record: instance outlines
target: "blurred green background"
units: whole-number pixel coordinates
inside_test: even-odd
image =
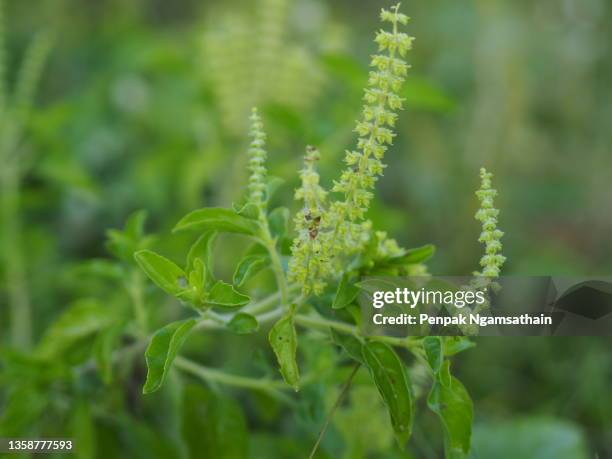
[[[126,217],[139,208],[149,211],[147,230],[158,235],[156,250],[178,254],[190,241],[168,236],[170,228],[187,211],[207,205],[227,206],[239,196],[245,179],[247,121],[250,106],[259,105],[268,132],[270,173],[287,180],[278,200],[290,206],[305,145],[313,144],[322,150],[321,172],[326,184],[337,176],[344,150],[354,144],[353,124],[359,113],[380,8],[388,2],[334,0],[175,1],[151,0],[15,0],[6,2],[7,77],[11,83],[29,40],[41,30],[52,30],[55,40],[20,147],[24,169],[21,192],[22,248],[26,262],[27,288],[34,313],[34,336],[38,339],[71,302],[93,297],[112,312],[126,302],[126,293],[93,275],[89,259],[110,259],[104,243],[107,229],[123,227]],[[371,219],[408,248],[432,242],[438,249],[429,269],[436,274],[463,275],[477,269],[479,224],[473,218],[480,165],[495,173],[508,274],[598,275],[612,272],[612,128],[612,4],[607,0],[436,0],[410,0],[401,7],[412,19],[408,32],[417,38],[409,59],[412,69],[404,91],[406,105],[398,123],[398,136],[386,159],[389,165],[379,185]],[[508,339],[479,338],[477,347],[459,357],[456,371],[472,395],[476,409],[475,458],[503,458],[504,441],[525,444],[524,458],[612,458],[612,340],[605,338]],[[172,424],[159,407],[172,405],[173,393],[142,398],[143,366],[133,365],[114,390],[99,385],[92,376],[65,384],[65,374],[54,366],[48,373],[26,362],[27,354],[5,358],[0,376],[1,427],[15,426],[14,434],[57,432],[81,424],[78,416],[89,416],[94,427],[81,435],[96,444],[89,457],[176,457]],[[256,406],[259,402],[237,393],[250,430],[250,457],[301,457],[314,440],[331,389],[333,377],[305,395],[305,412],[298,416]],[[382,414],[360,433],[365,444],[350,457],[438,457],[440,440],[436,425],[423,423],[415,434],[414,452],[400,455],[385,436],[386,419]],[[190,350],[198,359],[244,372],[253,367],[253,346],[228,347],[236,338],[202,337]],[[340,444],[353,441],[349,427],[366,415],[346,409],[329,435],[324,453],[335,458]],[[176,315],[176,306],[161,295],[147,294],[160,322]],[[0,344],[8,348],[8,316],[4,294],[0,300]],[[232,268],[231,240],[216,262],[222,272]],[[35,408],[38,395],[43,405],[58,403],[43,419]],[[375,394],[365,388],[352,394],[375,406]],[[15,387],[22,388],[23,406],[10,405]],[[119,435],[121,429],[136,432],[129,441]]]

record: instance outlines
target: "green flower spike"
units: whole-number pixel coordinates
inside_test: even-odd
[[[296,215],[294,221],[297,234],[292,246],[292,256],[289,266],[289,280],[300,284],[305,295],[311,293],[320,294],[326,285],[324,279],[330,275],[329,250],[329,241],[330,233],[321,230],[328,226],[328,214],[325,209],[325,205],[327,193],[319,184],[319,177],[315,165],[320,157],[319,150],[308,146],[304,161],[304,168],[300,171],[301,187],[296,190],[295,199],[303,201],[303,207]]]
[[[267,154],[264,148],[266,136],[263,130],[263,124],[256,108],[253,108],[250,119],[251,123],[250,133],[251,141],[248,151],[250,176],[248,185],[249,195],[249,201],[252,203],[263,213],[266,205],[265,200],[265,181],[267,173],[265,165]]]
[[[479,262],[483,271],[474,273],[476,276],[491,277],[495,278],[499,276],[501,268],[506,259],[501,253],[502,249],[501,239],[504,233],[497,228],[498,220],[499,210],[494,207],[494,199],[497,195],[497,191],[491,188],[491,182],[492,174],[482,167],[480,171],[481,183],[481,188],[475,193],[480,202],[480,207],[474,218],[482,223],[482,232],[478,241],[485,244],[485,253]]]
[[[392,32],[382,30],[377,33],[375,40],[378,45],[380,54],[372,56],[371,67],[375,68],[369,74],[368,86],[365,90],[362,118],[357,123],[355,130],[359,136],[356,150],[346,152],[345,161],[347,168],[343,171],[339,180],[335,182],[332,191],[342,193],[345,199],[333,203],[330,212],[334,219],[333,251],[336,253],[357,250],[367,241],[368,235],[362,235],[369,227],[364,225],[364,219],[373,196],[372,189],[386,166],[382,162],[385,152],[395,136],[393,130],[397,117],[396,111],[402,108],[402,100],[398,94],[405,78],[409,67],[403,58],[411,47],[413,38],[404,33],[398,31],[398,25],[407,25],[408,17],[398,12],[399,4],[389,10],[382,9],[381,20],[392,24]]]

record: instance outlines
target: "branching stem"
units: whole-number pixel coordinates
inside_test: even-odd
[[[286,403],[293,404],[292,399],[281,391],[292,389],[283,381],[264,378],[259,379],[229,374],[219,370],[210,368],[203,366],[181,356],[177,356],[174,362],[177,367],[202,379],[207,382],[216,382],[231,386],[249,389],[258,390],[274,397]]]

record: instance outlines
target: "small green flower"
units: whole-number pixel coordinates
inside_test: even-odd
[[[408,17],[398,12],[399,4],[389,10],[382,9],[381,20],[392,24],[392,31],[379,31],[375,39],[381,54],[373,55],[371,63],[372,70],[369,75],[368,86],[365,90],[362,117],[357,123],[355,130],[359,136],[356,149],[346,152],[344,161],[347,167],[342,173],[339,180],[335,182],[332,191],[344,194],[344,198],[333,203],[330,208],[331,222],[334,233],[331,250],[335,253],[350,253],[359,250],[371,236],[365,233],[364,219],[373,197],[372,191],[379,176],[383,175],[385,165],[382,160],[395,135],[393,128],[397,119],[396,111],[402,108],[402,100],[398,93],[406,76],[409,67],[403,59],[412,44],[413,38],[398,31],[398,25],[408,23]]]
[[[492,174],[481,168],[480,170],[481,186],[476,195],[480,202],[480,207],[474,218],[482,223],[482,232],[478,240],[485,245],[485,253],[479,262],[483,271],[474,273],[476,276],[491,277],[498,277],[501,269],[506,259],[501,253],[502,249],[502,244],[500,240],[504,233],[497,228],[498,220],[499,210],[494,207],[494,199],[497,195],[497,191],[491,188],[491,182]]]
[[[315,166],[320,157],[319,150],[308,146],[304,161],[304,168],[300,171],[301,187],[296,190],[295,199],[303,201],[303,207],[296,215],[294,221],[297,234],[292,246],[292,256],[289,266],[289,281],[300,283],[304,294],[320,294],[326,286],[325,279],[330,276],[331,266],[330,262],[329,241],[330,233],[322,230],[329,226],[328,219],[328,214],[325,209],[327,193],[319,184],[320,179]]]

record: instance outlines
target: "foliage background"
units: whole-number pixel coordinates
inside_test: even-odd
[[[322,175],[327,181],[336,175],[343,152],[355,140],[351,129],[359,110],[380,2],[369,1],[259,0],[253,2],[40,0],[36,2],[7,1],[10,80],[29,40],[41,27],[54,29],[56,40],[23,145],[29,161],[22,189],[23,248],[27,262],[28,289],[35,312],[35,336],[39,338],[63,309],[78,299],[95,297],[112,311],[126,307],[126,294],[83,270],[82,261],[110,257],[104,243],[107,229],[121,227],[134,209],[149,210],[148,230],[160,235],[154,247],[165,254],[181,253],[190,241],[169,236],[169,230],[183,213],[204,205],[229,205],[239,194],[245,179],[245,123],[252,103],[261,107],[269,136],[271,173],[288,179],[279,199],[289,204],[305,144],[317,145],[322,151]],[[412,0],[402,7],[412,18],[410,34],[418,38],[409,59],[413,67],[404,96],[407,102],[371,218],[407,247],[433,242],[439,249],[430,267],[435,274],[471,273],[479,256],[477,221],[472,220],[480,164],[495,172],[508,273],[590,275],[612,271],[612,247],[611,86],[612,6],[606,0],[472,0]],[[530,452],[520,457],[607,457],[612,455],[612,362],[609,338],[508,339],[480,338],[477,347],[458,358],[456,371],[472,395],[476,409],[475,457],[501,457],[504,442],[521,443]],[[60,377],[51,373],[45,382],[30,388],[16,416],[24,422],[8,419],[7,391],[0,390],[0,407],[4,398],[4,425],[23,425],[20,434],[75,430],[85,444],[82,457],[174,457],[185,452],[170,414],[178,410],[171,389],[158,396],[141,396],[142,362],[126,366],[119,387],[103,388],[90,376],[79,381],[79,387],[63,388]],[[337,385],[330,375],[305,393],[302,408],[293,414],[269,402],[235,392],[248,424],[250,457],[299,457],[312,444]],[[352,457],[406,457],[439,457],[438,426],[421,423],[410,456],[402,456],[393,447],[384,413],[354,432],[355,420],[380,408],[373,394],[356,386],[353,404],[338,415],[321,454],[333,455],[361,439]],[[193,338],[189,352],[205,363],[244,373],[258,366],[263,339],[215,335]],[[147,290],[147,307],[159,325],[178,314],[176,305]],[[43,420],[27,417],[38,397],[47,398],[51,387],[58,395]],[[214,260],[220,272],[230,272],[236,242],[230,239]],[[0,301],[0,344],[8,346],[8,317],[4,297]],[[312,348],[323,368],[331,362],[324,349]],[[0,384],[10,388],[11,377],[5,365]],[[78,433],[81,418],[89,419],[90,431]],[[240,409],[225,398],[227,406],[219,411]],[[193,399],[207,396],[194,390]]]

